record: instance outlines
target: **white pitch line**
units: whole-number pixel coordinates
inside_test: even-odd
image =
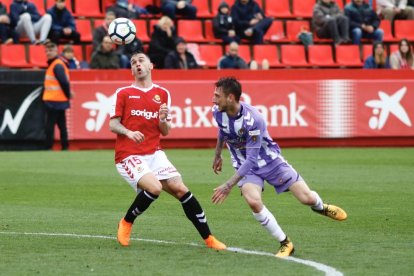
[[[343,276],[343,273],[330,266],[310,260],[302,259],[290,256],[285,258],[277,258],[283,260],[290,261],[298,263],[315,268],[316,269],[325,273],[326,276]],[[105,239],[116,240],[116,237],[100,235],[77,234],[71,233],[46,233],[16,232],[0,232],[0,234],[11,235],[20,235],[43,236],[73,237],[78,238],[86,238]],[[240,248],[233,247],[229,247],[225,250],[232,252],[240,253],[244,254],[266,256],[275,257],[274,253],[265,252],[252,250],[248,250]],[[149,239],[135,238],[130,238],[133,240],[145,242],[165,244],[182,245],[187,245],[191,246],[202,247],[201,245],[193,243],[182,243],[171,241]]]

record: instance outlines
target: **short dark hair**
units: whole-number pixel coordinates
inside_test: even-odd
[[[135,55],[142,54],[144,55],[151,61],[150,57],[144,52],[139,50],[137,51],[135,51],[131,56],[131,58],[135,56]]]
[[[242,92],[242,87],[240,82],[234,77],[221,77],[215,84],[216,88],[221,88],[221,91],[227,96],[231,94],[235,95],[235,100],[238,102],[240,99]]]

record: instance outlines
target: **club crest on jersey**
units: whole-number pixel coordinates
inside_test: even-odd
[[[161,99],[159,95],[155,95],[153,99],[153,101],[159,104],[160,102],[161,104]]]
[[[238,131],[238,135],[241,136],[245,133],[245,129],[244,128],[240,128]]]
[[[141,166],[136,166],[136,168],[135,168],[138,173],[140,173],[145,169]]]

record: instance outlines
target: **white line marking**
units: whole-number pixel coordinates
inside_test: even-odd
[[[20,232],[0,232],[0,234],[11,235],[20,235],[43,236],[56,236],[65,237],[86,238],[105,239],[116,240],[116,237],[111,236],[97,235],[80,234],[68,233],[42,233]],[[315,268],[316,269],[325,273],[326,276],[343,276],[343,273],[339,271],[334,268],[314,261],[302,259],[294,257],[287,257],[285,258],[278,258],[281,260],[291,261]],[[275,254],[266,252],[252,250],[248,250],[240,248],[233,247],[229,247],[225,250],[232,252],[240,253],[244,254],[266,256],[275,257]],[[165,244],[182,245],[188,245],[198,247],[205,247],[198,244],[192,243],[182,243],[171,241],[149,239],[135,238],[131,238],[131,240],[146,242],[155,243]]]

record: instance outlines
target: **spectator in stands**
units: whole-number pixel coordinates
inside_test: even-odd
[[[49,36],[50,39],[57,44],[63,39],[71,41],[76,44],[80,44],[80,33],[76,29],[75,20],[71,13],[66,7],[66,0],[55,0],[55,5],[46,12],[51,15],[52,19],[52,24]]]
[[[46,13],[45,15],[41,16],[38,11],[36,6],[32,3],[25,0],[14,0],[10,6],[10,10],[11,24],[19,35],[26,35],[29,39],[32,44],[42,44],[47,42],[47,38],[51,27],[52,22],[52,18],[50,14]],[[38,41],[35,36],[40,34]]]
[[[267,31],[270,27],[272,23],[272,19],[265,17],[263,10],[260,7],[254,0],[236,0],[234,4],[231,9],[231,15],[233,19],[236,30],[237,35],[242,38],[246,38],[250,40],[255,44],[263,44],[263,38]]]
[[[391,21],[395,19],[404,19],[413,20],[414,18],[414,8],[410,6],[407,5],[407,0],[377,0],[377,13],[381,15],[385,20],[389,20]]]
[[[361,44],[361,38],[373,39],[375,41],[383,41],[383,30],[379,28],[380,23],[380,19],[376,13],[369,4],[365,3],[364,0],[351,0],[353,1],[345,6],[345,14],[349,19],[350,23],[350,28],[352,39],[354,44]]]
[[[335,44],[338,45],[338,44],[350,42],[349,33],[349,21],[347,17],[342,13],[335,0],[319,0],[314,7],[312,21],[313,29],[319,38],[332,38]]]
[[[116,17],[123,17],[132,19],[136,19],[140,17],[141,15],[145,15],[149,14],[147,10],[144,8],[132,2],[134,2],[135,1],[127,0],[116,0],[115,3],[107,8],[107,11],[113,11],[116,15]]]
[[[228,47],[228,53],[224,56],[219,59],[218,64],[218,69],[247,69],[248,67],[247,63],[238,55],[239,45],[235,42],[231,42]]]
[[[70,90],[69,75],[69,71],[64,60],[60,59],[58,55],[58,49],[56,44],[50,41],[45,42],[45,51],[49,66],[46,71],[44,83],[44,89],[42,99],[46,108],[46,125],[45,129],[46,137],[46,149],[52,149],[54,138],[54,130],[56,124],[59,127],[62,150],[68,150],[69,145],[65,111],[70,108],[70,98],[72,98],[72,94]]]
[[[213,19],[213,30],[215,38],[222,39],[225,44],[228,44],[234,41],[235,42],[240,43],[240,38],[237,36],[231,15],[230,14],[230,7],[226,2],[222,2],[218,8],[218,13]]]
[[[2,2],[0,2],[0,41],[4,44],[9,44],[13,42],[13,39],[16,43],[17,42],[17,38],[16,34],[10,25],[10,19],[7,13],[7,10],[5,4],[4,6]]]
[[[168,54],[165,59],[164,66],[165,69],[197,69],[201,67],[197,64],[195,57],[187,50],[187,48],[186,41],[181,37],[177,37],[175,41],[176,49],[168,53]]]
[[[103,39],[107,34],[110,23],[117,17],[113,11],[107,11],[105,15],[104,21],[103,21],[102,25],[94,29],[93,34],[93,49],[96,51],[101,44]]]
[[[156,69],[160,69],[164,68],[164,61],[167,54],[175,49],[175,40],[177,37],[175,28],[172,20],[166,16],[162,16],[159,20],[155,26],[154,24],[154,29],[151,35],[151,39],[149,45],[148,54]]]
[[[131,68],[130,60],[133,54],[137,52],[144,52],[143,45],[142,41],[137,38],[135,38],[131,43],[124,45],[122,45],[118,46],[117,52],[121,55],[121,68]]]
[[[62,55],[61,58],[66,61],[67,64],[69,69],[80,69],[89,68],[89,67],[86,61],[79,61],[75,56],[73,46],[70,44],[66,44],[68,45],[65,45],[62,51]]]
[[[90,64],[90,68],[95,69],[118,69],[121,67],[120,58],[119,54],[114,50],[114,45],[112,41],[109,36],[105,36],[102,41],[100,46],[92,55]]]
[[[387,69],[391,68],[390,65],[389,59],[386,52],[384,44],[381,42],[374,42],[373,45],[372,51],[372,55],[370,56],[365,60],[363,68],[368,69],[378,69],[382,68],[383,69]]]
[[[394,69],[414,69],[414,55],[412,50],[412,46],[408,40],[406,39],[402,39],[399,43],[399,50],[391,54],[390,59],[391,68]]]
[[[165,15],[169,17],[174,20],[176,17],[176,15],[180,15],[184,17],[184,18],[195,19],[196,17],[197,12],[197,8],[193,5],[191,4],[193,0],[161,0],[161,12]]]

